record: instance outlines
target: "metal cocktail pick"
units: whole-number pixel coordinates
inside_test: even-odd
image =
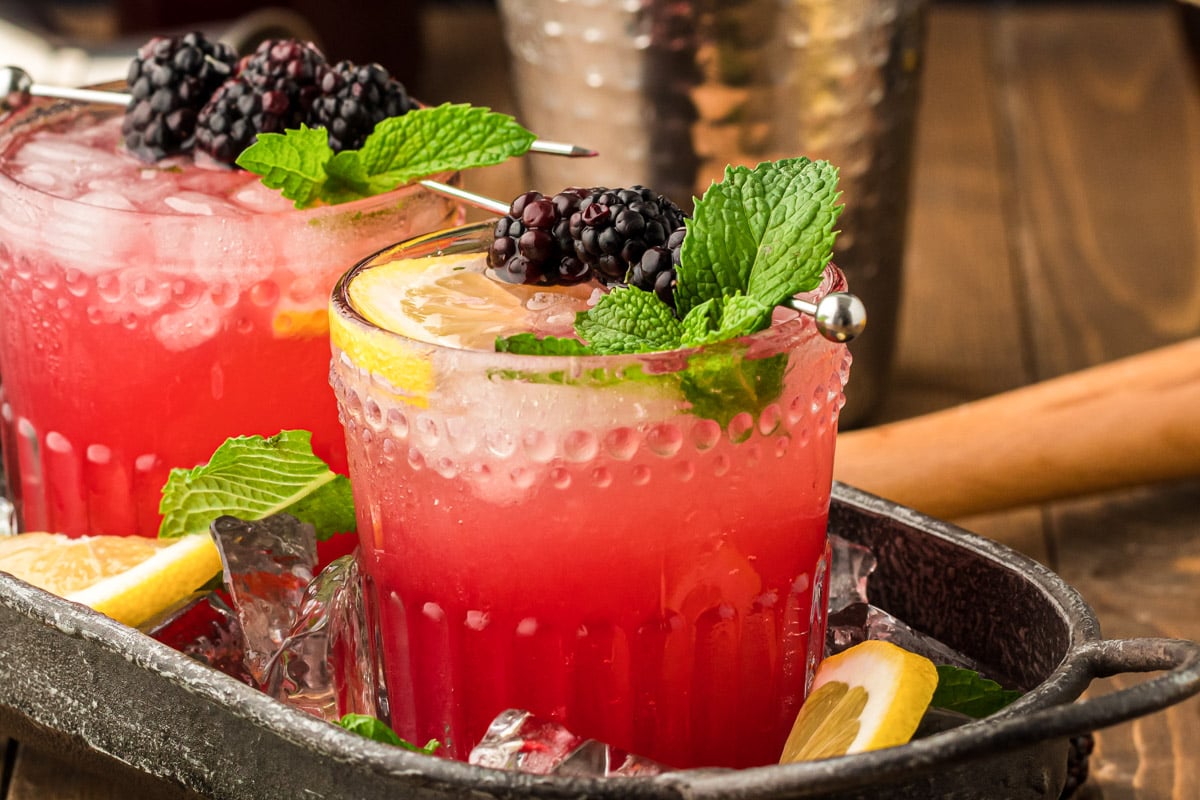
[[[814,304],[797,298],[791,298],[783,303],[786,307],[814,318],[818,331],[827,339],[841,343],[849,342],[860,334],[866,325],[866,309],[861,300],[851,293],[836,292],[827,295]],[[0,111],[7,112],[26,106],[33,96],[51,97],[78,101],[128,105],[131,98],[128,94],[98,90],[57,87],[34,83],[26,71],[17,66],[0,67]],[[446,195],[501,216],[509,211],[509,204],[453,186],[430,180],[420,180],[419,184],[430,190]],[[597,155],[596,151],[566,143],[538,140],[530,148],[536,152],[571,157],[588,157]]]
[[[0,112],[8,112],[24,107],[34,97],[48,97],[97,103],[104,103],[127,106],[132,97],[125,93],[100,90],[60,87],[35,83],[25,70],[15,66],[0,67]],[[570,157],[595,157],[598,151],[572,144],[537,139],[531,146],[531,150],[539,153]]]

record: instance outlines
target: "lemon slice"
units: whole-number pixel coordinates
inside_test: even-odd
[[[496,337],[530,331],[561,336],[572,335],[575,312],[586,309],[592,286],[545,287],[503,283],[488,275],[483,253],[460,253],[379,263],[354,275],[347,292],[351,305],[374,326],[405,338],[390,336],[332,314],[331,341],[359,367],[383,377],[395,388],[406,394],[406,401],[421,405],[434,383],[430,351],[411,340],[452,348],[494,351]]]
[[[902,745],[911,739],[931,700],[938,681],[936,668],[931,661],[888,642],[867,641],[826,659],[819,666],[809,695],[798,714],[779,763],[821,759]]]
[[[221,571],[220,555],[208,535],[195,535],[173,540],[161,540],[132,536],[98,536],[73,539],[61,534],[29,533],[0,540],[0,569],[34,585],[88,606],[130,626],[137,627],[178,606]]]

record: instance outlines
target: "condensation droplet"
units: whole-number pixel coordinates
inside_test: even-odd
[[[522,490],[531,488],[536,478],[534,471],[526,467],[515,467],[509,472],[510,479],[515,487]]]
[[[708,419],[698,419],[693,426],[691,433],[692,441],[697,451],[704,452],[715,446],[721,437],[721,430],[719,425],[716,421]]]
[[[758,425],[759,432],[764,436],[769,436],[775,433],[779,428],[782,422],[783,413],[778,404],[772,403],[765,407],[761,413],[759,418]]]
[[[693,462],[687,459],[678,461],[673,464],[673,469],[675,476],[679,481],[684,482],[690,481],[695,476],[695,466]]]
[[[368,398],[364,404],[364,412],[367,422],[373,427],[380,431],[384,426],[384,417],[382,409],[378,403],[374,398]]]
[[[676,424],[664,423],[653,426],[646,434],[646,442],[651,451],[660,456],[668,458],[676,455],[680,450],[684,441],[682,432]]]
[[[387,413],[388,426],[393,435],[400,439],[407,439],[409,431],[409,425],[407,417],[404,412],[397,408],[390,408]]]
[[[723,477],[730,471],[731,465],[731,460],[726,454],[720,454],[714,459],[713,466],[713,474],[717,477]]]
[[[605,488],[611,485],[612,481],[612,475],[609,469],[605,467],[596,467],[591,472],[591,480],[594,485],[599,488]]]
[[[488,450],[501,459],[509,458],[516,451],[517,443],[516,438],[509,432],[505,430],[490,430],[485,436],[485,443]]]
[[[644,486],[648,484],[652,477],[652,471],[647,465],[636,465],[632,471],[632,483],[636,486]]]
[[[278,285],[273,281],[266,280],[255,283],[252,287],[249,292],[250,301],[255,305],[261,307],[269,307],[276,303],[280,295],[280,291]]]
[[[731,419],[728,426],[728,436],[731,442],[738,443],[745,442],[753,434],[754,421],[752,416],[746,412],[740,412]]]
[[[599,451],[599,443],[595,435],[588,431],[575,430],[567,433],[563,440],[563,454],[567,460],[578,463],[583,463],[595,459]]]
[[[568,489],[572,484],[571,472],[563,467],[555,467],[550,470],[549,476],[551,484],[554,488],[562,490]]]
[[[521,442],[525,453],[531,461],[538,463],[548,463],[555,455],[554,441],[541,430],[533,429],[525,429],[521,435]]]
[[[465,619],[465,626],[471,630],[482,631],[487,627],[490,621],[490,616],[486,611],[472,610],[468,610]]]
[[[639,440],[637,432],[633,428],[621,426],[612,430],[604,437],[603,443],[605,452],[616,460],[625,461],[632,459],[638,450]]]

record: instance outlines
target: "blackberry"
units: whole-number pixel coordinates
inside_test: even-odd
[[[389,72],[379,64],[357,65],[349,61],[341,61],[324,73],[320,85],[321,93],[314,102],[308,125],[327,129],[330,147],[336,152],[349,149],[359,149],[379,121],[389,117],[400,116],[417,107],[415,102],[410,99],[403,85],[392,78]]]
[[[487,260],[500,279],[513,283],[570,285],[590,278],[590,268],[575,256],[575,245],[569,230],[570,221],[577,212],[583,199],[589,195],[589,189],[567,188],[550,198],[536,191],[527,192],[516,198],[510,206],[509,212],[497,222]]]
[[[128,70],[127,83],[131,97],[122,124],[122,131],[127,149],[141,159],[152,162],[192,150],[198,112],[223,82],[233,74],[237,59],[235,51],[227,44],[209,41],[202,33],[194,32],[182,36],[153,38],[139,49]]]
[[[325,73],[329,68],[324,57],[314,45],[293,40],[268,40],[261,43],[254,54],[242,59],[236,77],[226,81],[201,110],[197,122],[196,147],[220,161],[231,165],[260,132],[280,133],[289,128],[295,129],[309,119]]]
[[[1066,800],[1076,794],[1086,781],[1089,773],[1089,758],[1094,749],[1094,736],[1090,733],[1070,738],[1067,760],[1067,775],[1065,784],[1059,800]]]
[[[672,201],[640,185],[625,189],[596,188],[580,202],[579,211],[570,216],[569,231],[573,239],[576,257],[591,268],[595,277],[607,285],[625,282],[632,267],[640,262],[648,249],[665,245],[670,234],[683,225],[684,214]]]
[[[628,284],[649,291],[653,291],[665,304],[675,308],[674,291],[677,280],[677,269],[680,263],[680,252],[687,228],[681,226],[671,232],[664,245],[651,247],[646,250],[640,259],[628,272]]]

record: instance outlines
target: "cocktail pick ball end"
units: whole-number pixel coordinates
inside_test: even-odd
[[[15,110],[28,104],[30,100],[30,91],[33,83],[28,73],[24,70],[15,66],[0,67],[0,111],[6,112]]]
[[[858,336],[866,326],[867,318],[865,306],[859,297],[849,293],[837,292],[826,296],[818,302],[814,317],[819,332],[827,339],[838,342],[849,342]]]

